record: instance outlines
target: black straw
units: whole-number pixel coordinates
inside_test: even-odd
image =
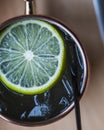
[[[74,57],[74,61],[71,67],[72,69],[72,83],[74,96],[75,110],[75,114],[76,120],[77,130],[82,130],[81,120],[80,107],[79,101],[80,95],[80,90],[78,88],[78,81],[77,83],[78,75],[78,71],[79,73],[78,66],[79,64],[77,52],[78,51],[77,48],[78,50],[77,46],[73,45],[73,49],[72,49]]]
[[[75,107],[74,105],[75,109],[75,113],[76,121],[77,130],[82,130],[81,119],[80,109],[79,98],[78,86],[77,85],[76,78],[74,81],[74,77],[72,81],[73,81],[73,88],[69,88],[71,87],[69,83],[68,81],[67,83],[68,79],[67,81],[67,76],[64,75],[62,80],[62,84],[63,83],[65,88],[68,93],[69,91],[69,96],[70,94],[70,89],[73,89],[74,99]]]
[[[81,64],[81,61],[79,55],[80,55],[78,46],[77,45],[75,41],[73,41],[75,40],[71,38],[69,34],[67,37],[67,34],[65,34],[66,38],[65,36],[66,42],[70,42],[67,45],[67,59],[68,71],[70,71],[70,74],[68,75],[65,75],[63,78],[63,83],[66,85],[64,85],[67,90],[69,89],[69,94],[70,92],[70,85],[66,82],[68,77],[68,79],[70,79],[69,75],[72,77],[71,78],[71,82],[72,80],[71,86],[73,90],[74,101],[75,113],[76,122],[77,130],[82,130],[81,118],[80,109],[79,98],[80,100],[80,92],[78,80],[79,76],[80,76],[79,71],[81,71],[78,66],[81,66],[80,62]]]
[[[80,109],[79,98],[79,93],[78,95],[79,91],[78,93],[78,87],[75,79],[73,82],[73,88],[74,98],[75,108],[75,112],[76,122],[77,130],[82,130],[81,119]]]

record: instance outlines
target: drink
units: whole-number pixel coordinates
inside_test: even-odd
[[[41,19],[48,22],[58,30],[64,38],[66,45],[67,59],[67,63],[66,68],[62,77],[58,83],[51,89],[44,93],[39,95],[27,96],[22,94],[18,94],[10,91],[0,82],[0,116],[15,123],[20,123],[23,125],[27,124],[30,125],[37,125],[49,123],[54,121],[62,117],[71,111],[74,105],[73,96],[73,87],[72,78],[76,72],[74,71],[77,71],[77,79],[76,79],[79,89],[80,93],[80,97],[81,97],[84,91],[86,86],[87,76],[87,64],[86,57],[80,44],[76,38],[71,31],[67,29],[68,28],[53,19],[41,16],[24,16],[16,18],[15,18],[7,22],[6,24],[9,24],[9,22],[14,22],[20,19],[26,19],[31,17],[32,18]],[[74,67],[72,66],[77,66],[78,67]]]

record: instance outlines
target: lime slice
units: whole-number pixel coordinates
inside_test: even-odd
[[[3,30],[0,35],[0,80],[10,89],[18,93],[30,95],[33,94],[39,94],[44,92],[54,86],[61,76],[64,69],[65,63],[65,48],[64,41],[62,37],[58,31],[50,24],[41,20],[31,19],[27,19],[23,20],[20,20],[17,22],[10,25]]]

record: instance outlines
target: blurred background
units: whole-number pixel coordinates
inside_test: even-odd
[[[82,98],[80,102],[81,106],[81,108],[82,126],[83,130],[103,130],[104,128],[103,121],[104,123],[104,111],[103,113],[104,107],[104,100],[103,102],[104,96],[104,47],[102,43],[102,40],[100,35],[97,21],[93,4],[93,0],[36,0],[37,9],[37,13],[50,16],[55,17],[59,19],[67,25],[77,36],[81,42],[87,54],[89,60],[90,68],[90,74],[89,83],[87,89]],[[25,6],[24,1],[22,0],[0,0],[0,24],[6,20],[12,17],[24,14]],[[33,128],[29,128],[31,130],[35,129],[38,130],[46,130],[50,129],[51,130],[55,129],[60,130],[75,130],[76,128],[74,110],[62,119],[56,122],[46,126]],[[0,120],[0,130],[16,130],[20,128],[22,130],[28,130],[28,128],[24,127],[11,124],[1,119]]]

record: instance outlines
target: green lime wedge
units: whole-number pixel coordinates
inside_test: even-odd
[[[44,92],[54,86],[56,83],[60,78],[64,69],[65,63],[65,55],[66,53],[64,41],[62,37],[59,32],[55,29],[56,28],[47,22],[41,20],[31,19],[26,19],[24,20],[18,20],[20,21],[14,23],[7,27],[2,31],[0,33],[0,81],[6,85],[6,87],[18,93],[30,95],[35,94],[39,94]]]

